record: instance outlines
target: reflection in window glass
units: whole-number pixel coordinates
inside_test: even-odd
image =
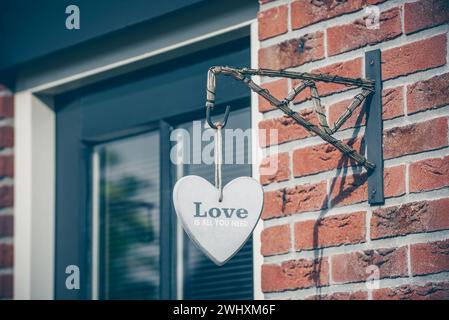
[[[99,188],[100,204],[100,246],[99,299],[159,299],[160,276],[159,263],[159,241],[160,235],[159,206],[159,132],[153,132],[102,145],[98,150],[100,159],[100,184]]]

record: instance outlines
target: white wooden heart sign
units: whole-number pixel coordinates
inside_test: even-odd
[[[173,193],[174,206],[177,214],[182,223],[184,229],[194,243],[211,259],[218,265],[223,265],[242,247],[253,231],[260,217],[263,206],[263,191],[261,186],[255,179],[248,177],[240,177],[231,181],[223,189],[223,200],[219,203],[219,190],[202,177],[190,175],[179,179],[175,185]]]

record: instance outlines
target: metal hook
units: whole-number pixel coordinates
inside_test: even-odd
[[[207,122],[211,128],[216,129],[218,129],[215,123],[212,121],[211,116],[211,109],[213,109],[213,106],[207,106],[206,109],[206,118]],[[223,122],[220,122],[221,126],[221,128],[224,128],[227,122],[229,116],[230,110],[230,105],[226,106]]]

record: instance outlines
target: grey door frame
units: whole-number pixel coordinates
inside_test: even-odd
[[[14,226],[15,259],[14,268],[14,299],[55,299],[54,277],[55,241],[54,227],[56,222],[55,211],[55,168],[56,134],[54,96],[94,82],[167,60],[171,59],[247,35],[251,34],[252,67],[257,66],[257,52],[259,48],[257,38],[257,21],[251,11],[244,15],[238,10],[238,15],[231,19],[220,20],[220,23],[212,24],[211,28],[201,27],[196,34],[189,32],[190,36],[180,41],[164,44],[136,55],[132,51],[125,55],[115,55],[115,60],[99,60],[96,55],[90,56],[88,65],[83,61],[69,61],[61,68],[52,65],[59,62],[40,63],[20,70],[16,80],[14,130],[15,135],[14,210],[15,221]],[[257,299],[263,298],[260,288],[260,266],[262,258],[256,249],[254,255],[254,290]],[[257,98],[252,95],[252,103],[253,127],[261,119],[257,111]],[[260,242],[257,236],[261,229],[257,226],[253,240],[254,245],[260,249]],[[253,175],[257,177],[258,165],[256,162],[253,166]],[[212,19],[216,21],[215,17],[207,17],[203,24]],[[110,52],[113,56],[115,48],[111,48]],[[253,140],[258,141],[255,134]],[[258,6],[255,2],[255,12]]]

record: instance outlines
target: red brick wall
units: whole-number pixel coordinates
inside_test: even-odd
[[[263,258],[261,285],[265,298],[300,299],[449,299],[449,149],[448,138],[449,92],[448,38],[449,22],[449,2],[445,0],[394,1],[376,0],[274,0],[260,1],[259,26],[259,67],[329,73],[353,77],[364,76],[364,52],[378,47],[382,50],[385,188],[386,203],[381,206],[368,206],[366,173],[339,153],[335,148],[309,133],[261,99],[259,109],[264,118],[258,125],[262,129],[278,129],[278,142],[268,140],[261,147],[278,144],[278,172],[261,178],[265,191],[264,228],[261,234],[261,254]],[[340,85],[319,83],[318,89],[332,124],[357,91]],[[364,114],[357,111],[335,136],[359,150],[364,146]],[[282,99],[295,83],[291,80],[262,78],[263,86]],[[380,10],[380,28],[367,29],[364,19],[366,5],[376,5]],[[300,94],[293,108],[315,123],[308,94]],[[380,279],[374,288],[366,285],[372,269],[378,270]]]
[[[13,118],[14,114],[13,101],[13,96],[6,88],[0,85],[0,299],[5,299],[12,298],[13,294],[13,277],[12,273],[13,263],[13,244],[12,240],[13,234],[13,186],[12,182],[14,169],[13,148],[14,143],[13,138]]]

